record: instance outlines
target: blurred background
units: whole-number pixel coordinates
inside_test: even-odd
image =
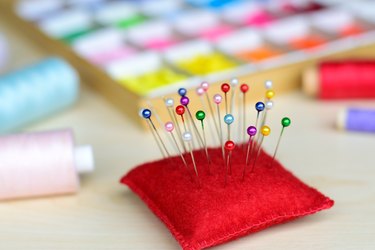
[[[228,82],[232,88],[228,100],[236,117],[232,132],[236,141],[242,142],[243,122],[248,126],[255,123],[257,113],[253,105],[258,101],[268,102],[267,123],[272,128],[272,135],[264,141],[264,147],[270,154],[274,153],[281,127],[280,120],[285,116],[292,118],[292,126],[284,133],[277,158],[292,172],[336,201],[335,207],[330,211],[223,245],[217,249],[278,249],[282,248],[309,249],[373,249],[375,189],[372,179],[374,173],[375,123],[375,1],[300,0],[72,0],[0,0],[0,132],[7,143],[0,144],[0,248],[15,249],[177,249],[177,245],[164,227],[130,191],[117,183],[120,177],[138,164],[161,158],[157,145],[139,111],[145,107],[152,110],[156,128],[173,154],[178,154],[164,129],[164,123],[172,119],[166,101],[172,100],[172,111],[179,103],[178,88],[186,88],[192,114],[201,109],[206,111],[208,146],[219,146],[215,136],[217,113],[212,97],[216,94],[224,95],[220,88],[222,83]],[[39,133],[51,134],[61,130],[71,130],[71,144],[61,144],[60,152],[70,152],[76,145],[87,144],[93,148],[80,161],[86,168],[85,174],[79,174],[78,163],[65,166],[71,174],[60,183],[44,182],[47,178],[43,167],[48,168],[52,176],[60,176],[56,162],[45,166],[36,162],[39,173],[31,167],[23,176],[22,162],[34,161],[26,146],[18,141],[28,140],[47,156],[52,142],[63,141],[59,134],[46,144]],[[241,92],[240,85],[246,83],[249,87],[248,93]],[[61,153],[61,157],[70,162],[73,156]],[[2,152],[12,152],[13,158],[9,159]],[[209,90],[202,88],[202,82],[209,83]],[[24,139],[24,132],[36,136]],[[31,182],[40,178],[38,188]],[[223,102],[220,107],[224,115],[225,107]],[[67,193],[76,195],[60,196]]]

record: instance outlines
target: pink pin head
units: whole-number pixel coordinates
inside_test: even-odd
[[[172,122],[169,122],[165,123],[165,130],[168,132],[172,132],[174,129],[174,124]]]
[[[208,91],[209,87],[209,83],[204,81],[204,82],[201,83],[201,87],[206,93]]]
[[[205,92],[205,91],[202,87],[198,87],[196,90],[196,92],[198,96],[202,96]]]
[[[216,104],[220,104],[222,101],[222,96],[219,94],[215,94],[217,95],[214,95],[213,99]]]

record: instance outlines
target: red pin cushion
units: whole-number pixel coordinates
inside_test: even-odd
[[[198,186],[189,154],[185,155],[185,159],[189,162],[189,171],[185,166],[179,156],[144,164],[132,170],[121,179],[121,183],[128,185],[164,223],[169,229],[184,250],[205,249],[264,229],[274,225],[282,223],[332,207],[334,201],[305,184],[284,168],[276,160],[271,167],[272,158],[262,150],[257,161],[254,172],[250,173],[251,161],[248,168],[243,182],[242,177],[245,155],[238,146],[232,153],[231,161],[232,165],[232,172],[225,185],[225,166],[223,162],[221,148],[209,149],[209,154],[212,161],[209,172],[206,157],[203,150],[195,151],[194,154],[197,165],[201,187]]]

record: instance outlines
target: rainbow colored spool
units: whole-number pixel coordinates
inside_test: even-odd
[[[47,116],[55,113],[70,106],[77,100],[79,92],[79,79],[77,73],[68,63],[61,59],[57,58],[50,58],[28,67],[0,77],[0,132],[10,131]]]

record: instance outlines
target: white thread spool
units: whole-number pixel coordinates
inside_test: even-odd
[[[91,146],[75,147],[73,134],[71,130],[54,131],[11,135],[5,136],[0,138],[0,200],[42,196],[74,193],[78,191],[79,187],[79,173],[87,173],[93,171],[94,167],[93,155]]]

